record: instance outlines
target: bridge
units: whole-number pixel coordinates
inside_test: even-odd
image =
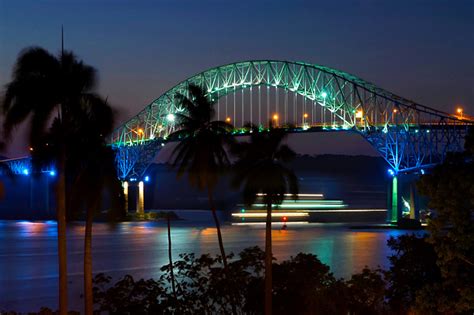
[[[346,131],[358,133],[371,144],[387,162],[393,179],[389,220],[395,222],[400,216],[400,199],[398,195],[398,177],[402,174],[421,172],[443,161],[447,153],[463,149],[464,136],[474,120],[434,109],[396,95],[348,73],[324,66],[300,62],[269,60],[254,60],[229,64],[209,69],[184,80],[165,92],[135,116],[116,129],[110,137],[109,143],[117,151],[116,160],[119,177],[127,186],[129,182],[139,182],[142,186],[139,194],[143,195],[143,180],[147,169],[168,140],[168,136],[180,126],[174,117],[185,110],[174,100],[177,93],[187,95],[190,83],[202,87],[216,104],[216,120],[224,120],[234,125],[235,135],[245,135],[245,123],[250,122],[259,126],[263,132],[271,121],[290,132],[329,132]]]
[[[473,121],[418,104],[382,89],[353,75],[327,67],[299,62],[261,60],[234,63],[210,69],[186,79],[164,93],[131,119],[115,130],[109,141],[117,150],[117,165],[122,179],[141,177],[171,133],[177,129],[175,114],[184,111],[174,100],[177,93],[186,95],[189,84],[201,86],[216,103],[217,120],[227,120],[235,126],[235,133],[244,133],[243,127],[246,122],[251,122],[265,129],[271,119],[282,127],[287,123],[295,126],[289,132],[315,132],[349,130],[360,134],[376,149],[387,162],[394,173],[415,171],[435,165],[443,160],[447,152],[462,150],[464,136]]]

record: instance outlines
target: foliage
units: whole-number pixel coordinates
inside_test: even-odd
[[[238,159],[234,167],[234,176],[232,180],[233,187],[242,188],[243,192],[243,200],[246,205],[250,205],[254,203],[259,193],[264,193],[263,200],[264,204],[280,204],[285,197],[285,193],[291,193],[295,199],[298,192],[298,182],[296,176],[292,170],[287,167],[287,164],[296,157],[296,153],[287,145],[282,142],[288,135],[284,129],[274,128],[271,122],[268,131],[260,131],[258,127],[251,125],[245,126],[251,130],[250,140],[247,142],[236,143],[233,147],[233,152]]]
[[[94,302],[100,305],[99,311],[106,311],[112,314],[161,314],[164,310],[163,305],[160,304],[158,298],[163,295],[164,291],[163,285],[159,282],[152,279],[135,281],[132,276],[128,275],[124,277],[113,286],[106,289],[106,286],[110,283],[111,278],[102,273],[94,276]]]
[[[95,300],[100,310],[116,314],[128,313],[141,314],[231,314],[233,304],[238,314],[263,314],[264,281],[263,276],[265,253],[256,246],[242,251],[237,259],[229,258],[228,271],[225,275],[221,263],[221,258],[204,255],[197,257],[193,254],[183,254],[174,264],[175,275],[177,283],[177,294],[176,299],[171,291],[169,265],[161,267],[163,274],[158,280],[143,280],[136,281],[130,276],[125,276],[112,286],[110,277],[100,274],[95,277]],[[300,254],[273,266],[274,274],[274,314],[385,314],[384,293],[384,282],[381,272],[364,269],[361,274],[354,275],[348,282],[335,279],[328,266],[324,264],[313,254]]]
[[[418,237],[415,235],[403,235],[395,239],[392,237],[387,241],[388,245],[394,253],[389,259],[391,265],[386,274],[387,285],[388,285],[386,294],[391,308],[395,313],[403,313],[408,311],[408,309],[414,305],[418,291],[426,286],[439,282],[441,278],[440,270],[436,264],[437,257],[432,245],[426,241],[426,236],[422,237]]]
[[[190,184],[201,190],[206,189],[213,189],[217,182],[219,176],[223,171],[229,167],[230,163],[225,147],[233,143],[233,138],[231,133],[233,126],[223,121],[212,121],[215,113],[214,101],[206,95],[204,90],[197,86],[191,84],[188,88],[189,92],[189,96],[181,94],[176,95],[176,103],[183,107],[184,112],[175,114],[179,130],[170,135],[170,140],[179,140],[179,142],[173,151],[171,158],[172,162],[172,166],[178,168],[178,178],[187,173]]]
[[[243,199],[244,203],[248,206],[252,205],[260,197],[267,208],[266,220],[265,243],[265,251],[266,255],[265,262],[265,314],[269,315],[273,313],[272,308],[272,291],[272,235],[271,231],[272,219],[272,205],[281,204],[287,193],[291,194],[294,200],[297,198],[298,190],[298,181],[295,173],[286,164],[296,156],[296,153],[292,150],[283,141],[287,136],[286,130],[273,127],[271,120],[267,131],[262,132],[257,126],[251,125],[246,126],[249,130],[251,139],[247,142],[236,143],[233,148],[234,153],[238,159],[234,166],[234,175],[232,180],[232,184],[235,188],[242,189]]]
[[[351,279],[346,282],[347,288],[347,292],[346,292],[348,307],[351,311],[352,314],[364,314],[369,315],[374,314],[383,314],[388,313],[387,306],[385,302],[386,281],[382,270],[372,270],[366,267],[362,271],[361,273],[352,275]]]
[[[433,288],[437,292],[445,294],[444,303],[438,303],[438,312],[452,311],[461,312],[474,312],[474,181],[474,129],[471,128],[465,142],[465,152],[449,154],[444,163],[435,167],[431,174],[423,176],[418,185],[421,194],[429,198],[429,207],[433,209],[435,215],[428,223],[429,236],[428,240],[433,246],[436,253],[438,263],[442,276],[442,284]]]
[[[113,121],[112,110],[101,97],[94,92],[96,84],[96,72],[94,68],[83,63],[72,52],[64,51],[57,57],[38,47],[31,47],[20,53],[15,64],[11,82],[7,84],[1,107],[4,116],[3,123],[3,131],[6,139],[10,140],[15,127],[25,122],[29,123],[29,141],[34,171],[38,171],[42,166],[54,164],[58,174],[56,192],[56,207],[58,226],[59,286],[59,305],[61,314],[67,314],[67,275],[66,232],[67,176],[70,183],[77,184],[72,191],[79,190],[78,186],[104,182],[103,177],[96,181],[83,179],[93,177],[83,175],[94,163],[105,162],[106,150],[104,146],[104,137],[112,128]],[[91,196],[94,195],[94,205],[101,190],[96,189],[85,196],[87,208],[91,207]],[[91,302],[90,295],[86,293],[86,300]],[[100,171],[111,169],[107,166]],[[102,171],[98,176],[106,174]],[[94,172],[98,167],[92,167]],[[92,188],[99,187],[95,184]]]
[[[225,147],[232,145],[234,139],[231,133],[233,126],[223,121],[212,121],[215,114],[215,100],[201,87],[192,84],[188,85],[188,95],[178,93],[175,98],[177,103],[185,110],[175,114],[179,127],[177,131],[170,135],[170,140],[180,140],[171,155],[172,166],[178,169],[177,174],[178,178],[187,173],[190,184],[201,190],[207,189],[209,204],[216,227],[219,246],[224,265],[227,269],[227,261],[219,221],[216,212],[216,207],[213,198],[213,191],[218,181],[219,177],[231,164]]]

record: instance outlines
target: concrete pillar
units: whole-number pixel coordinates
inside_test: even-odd
[[[129,186],[127,181],[124,181],[122,184],[124,196],[124,206],[127,213],[129,209],[128,201],[129,191]]]
[[[399,189],[400,188],[399,184],[399,180],[398,176],[392,176],[392,182],[388,190],[388,202],[387,221],[388,223],[397,224],[401,215],[401,208],[402,210],[401,199]]]
[[[416,183],[413,183],[413,181],[410,185],[410,219],[419,220],[419,209],[416,191]]]
[[[144,214],[144,185],[143,181],[140,181],[138,185],[138,192],[137,205],[136,210],[137,208],[137,213],[142,214]]]

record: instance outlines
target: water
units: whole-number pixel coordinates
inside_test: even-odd
[[[0,310],[33,311],[38,310],[42,306],[57,308],[57,264],[56,223],[51,221],[36,222],[24,221],[0,221]],[[347,277],[365,267],[387,267],[390,252],[386,245],[387,238],[405,233],[404,231],[381,229],[351,229],[348,225],[334,224],[305,224],[288,226],[288,230],[281,230],[281,224],[275,224],[273,232],[273,251],[278,260],[285,259],[300,252],[315,253],[323,263],[328,264],[337,277]],[[167,231],[165,223],[143,222],[128,222],[113,226],[103,223],[95,223],[93,231],[93,265],[94,273],[105,272],[115,279],[126,274],[131,274],[136,278],[157,278],[160,274],[159,268],[167,262]],[[208,219],[192,223],[185,221],[173,222],[172,233],[174,259],[178,258],[178,254],[183,252],[206,253],[217,253],[218,249],[216,231],[212,226],[209,211],[200,214]],[[84,227],[82,223],[73,223],[68,228],[68,261],[70,309],[82,310],[82,268]],[[227,223],[222,229],[226,251],[237,253],[244,248],[257,245],[263,248],[264,242],[264,226],[233,226]]]

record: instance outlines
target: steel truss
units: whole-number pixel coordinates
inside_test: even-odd
[[[245,90],[250,90],[250,106],[257,103],[255,92],[258,87],[260,103],[260,88],[265,86],[268,94],[269,88],[283,90],[302,97],[305,103],[309,101],[313,113],[316,107],[329,114],[321,114],[320,122],[297,120],[297,109],[288,100],[288,94],[284,105],[285,119],[293,109],[294,124],[298,128],[310,131],[318,126],[339,130],[353,130],[360,134],[372,144],[396,172],[401,172],[413,170],[439,163],[449,151],[456,151],[462,149],[464,136],[472,121],[460,119],[453,115],[424,106],[393,94],[357,77],[347,73],[327,67],[299,62],[259,60],[234,63],[210,69],[193,76],[181,82],[160,96],[134,117],[115,130],[110,138],[110,142],[117,150],[117,163],[121,178],[125,179],[131,176],[141,176],[156,155],[157,151],[170,134],[176,130],[176,122],[169,116],[184,111],[175,101],[175,94],[180,93],[186,95],[189,84],[195,84],[204,88],[212,99],[227,99],[227,95],[242,92],[242,109],[234,107],[234,116],[242,116],[240,124],[234,124],[237,130],[243,126],[244,116],[249,114],[244,109]],[[246,120],[262,125],[262,121],[267,122],[271,119],[269,108],[263,120],[259,107],[258,118],[250,112],[250,117]],[[245,101],[245,107],[249,107],[249,102]]]
[[[11,174],[16,175],[29,175],[33,173],[33,167],[31,157],[22,157],[20,158],[16,158],[4,160],[0,160],[0,163],[3,163],[7,165],[9,169]],[[38,170],[40,174],[41,173],[50,173],[55,170],[53,165],[49,165],[42,167]],[[3,170],[0,170],[0,174],[1,172]]]

